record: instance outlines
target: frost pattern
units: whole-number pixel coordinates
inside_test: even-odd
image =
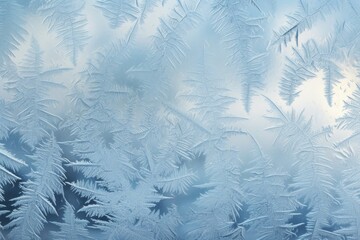
[[[257,0],[30,0],[0,0],[0,239],[20,240],[35,239],[104,239],[114,240],[153,239],[259,239],[263,240],[286,239],[360,239],[360,110],[359,49],[360,1],[320,0],[273,1]]]

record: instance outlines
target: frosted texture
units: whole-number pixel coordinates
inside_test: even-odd
[[[360,1],[356,0],[33,0],[0,0],[0,240],[78,239],[115,240],[196,240],[238,239],[253,240],[360,240],[360,33]]]

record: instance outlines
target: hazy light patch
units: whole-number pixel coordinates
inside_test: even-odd
[[[316,77],[308,80],[301,86],[300,90],[301,92],[299,96],[292,105],[295,109],[305,109],[306,116],[312,116],[314,121],[315,126],[319,126],[330,125],[336,124],[336,119],[342,116],[343,110],[344,101],[348,99],[348,98],[356,88],[356,81],[353,80],[356,79],[356,72],[351,68],[345,68],[343,74],[345,79],[341,79],[338,83],[334,85],[333,92],[333,103],[330,107],[324,95],[324,86],[323,73],[321,70]]]
[[[356,89],[356,85],[358,81],[357,78],[357,73],[355,68],[353,67],[348,67],[350,66],[343,68],[343,72],[342,73],[344,77],[344,79],[340,80],[340,82],[335,85],[334,89],[333,102],[334,102],[333,107],[332,115],[335,117],[339,117],[342,115],[343,111],[344,102],[351,96]]]
[[[292,108],[297,109],[298,115],[303,109],[306,116],[311,117],[315,128],[317,128],[320,126],[329,125],[333,123],[334,119],[329,112],[330,108],[328,104],[324,95],[324,84],[321,72],[314,78],[309,79],[302,84],[299,89],[300,93],[291,106]]]

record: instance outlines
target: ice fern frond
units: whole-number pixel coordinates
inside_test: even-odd
[[[219,0],[214,3],[213,8],[212,19],[215,30],[223,36],[223,40],[229,51],[230,63],[237,68],[237,75],[240,79],[242,92],[241,93],[244,106],[246,111],[249,113],[253,96],[263,87],[263,78],[266,71],[266,56],[265,49],[262,49],[263,41],[263,31],[262,23],[265,18],[261,12],[254,16],[250,14],[250,9],[256,7],[248,1],[245,2],[240,0],[232,1],[228,0],[223,2]]]
[[[9,84],[9,89],[14,92],[14,98],[11,103],[17,118],[15,127],[12,131],[21,133],[21,140],[33,148],[41,139],[49,135],[49,131],[56,129],[55,123],[62,119],[49,111],[49,106],[55,104],[57,100],[50,99],[48,96],[49,89],[58,89],[65,88],[60,84],[56,83],[53,79],[60,74],[68,70],[65,68],[57,68],[49,70],[44,70],[43,67],[42,53],[38,44],[34,39],[31,46],[31,47],[27,54],[26,54],[23,62],[19,68],[19,75],[17,79]]]
[[[129,31],[126,42],[128,45],[133,38],[133,36],[138,32],[140,25],[145,23],[145,20],[149,13],[158,5],[158,1],[156,0],[135,0],[136,13],[135,14],[135,19],[132,20],[132,25]]]
[[[101,189],[98,185],[98,183],[90,181],[78,180],[80,181],[73,182],[71,183],[67,183],[70,187],[72,191],[83,197],[90,200],[89,201],[93,200],[97,198],[102,197],[107,193]]]
[[[211,132],[193,117],[188,115],[187,113],[182,111],[175,106],[172,105],[167,103],[163,102],[163,104],[166,110],[177,116],[184,121],[189,123],[193,125],[196,128],[202,131],[203,133],[210,134]]]
[[[164,240],[177,239],[178,237],[176,234],[176,229],[179,225],[180,221],[179,219],[179,215],[176,208],[173,205],[169,210],[168,214],[161,216],[160,217],[154,214],[150,214],[146,217],[142,219],[135,220],[137,224],[141,225],[141,227],[135,225],[125,226],[124,227],[122,219],[114,217],[110,217],[109,221],[103,221],[97,220],[96,223],[100,225],[107,239],[112,240],[124,239],[125,240],[139,239],[140,240],[157,240],[159,239]]]
[[[95,7],[99,8],[103,13],[104,16],[108,19],[109,23],[112,28],[116,28],[120,26],[122,23],[136,19],[136,15],[138,14],[138,10],[136,6],[134,1],[122,0],[97,0]]]
[[[1,38],[0,49],[0,66],[7,60],[14,56],[13,51],[17,50],[18,47],[23,40],[24,42],[24,37],[27,33],[23,27],[25,22],[24,19],[24,11],[20,5],[16,1],[0,0],[0,34]]]
[[[9,183],[13,183],[18,180],[22,179],[18,176],[13,173],[16,172],[21,168],[27,166],[26,163],[19,159],[18,159],[5,149],[3,145],[0,145],[0,201],[3,201],[3,189],[2,189],[4,185]]]
[[[167,222],[167,217],[160,217],[156,214],[151,212],[150,207],[153,207],[156,202],[163,198],[155,192],[150,183],[140,182],[135,188],[124,185],[122,189],[114,188],[111,191],[101,190],[100,184],[82,183],[72,184],[73,190],[88,198],[93,198],[89,204],[82,207],[78,212],[84,212],[95,221],[95,228],[100,229],[103,233],[103,237],[107,239],[157,239],[155,234],[164,234],[168,232],[173,236],[175,228],[178,224],[172,226],[172,221]],[[167,226],[168,223],[171,229],[161,229],[162,225]],[[159,227],[160,229],[154,232],[155,226]],[[101,220],[102,217],[107,217],[107,221]]]
[[[360,175],[358,170],[359,164],[359,155],[350,147],[339,151],[339,160],[345,161],[346,167],[341,172],[342,179],[340,179],[336,188],[341,200],[341,205],[335,212],[334,218],[341,227],[335,232],[344,236],[348,239],[355,240],[360,238],[360,197],[359,187]]]
[[[132,164],[129,160],[127,156],[120,149],[110,148],[99,148],[95,152],[86,155],[91,159],[93,163],[86,162],[84,161],[80,161],[68,164],[70,166],[75,170],[83,173],[86,177],[91,178],[100,178],[104,180],[109,183],[109,187],[117,187],[123,184],[123,182],[132,179],[136,174],[137,170]],[[110,172],[116,172],[115,176],[108,173]]]
[[[176,171],[171,175],[167,177],[165,177],[159,180],[159,187],[161,187],[165,192],[178,194],[178,193],[182,194],[186,193],[188,189],[197,178],[195,174],[188,170],[184,167],[183,166],[180,170]]]
[[[229,96],[230,90],[227,88],[223,87],[224,84],[213,70],[213,64],[211,64],[207,61],[208,53],[207,46],[203,46],[202,53],[199,61],[192,72],[189,73],[189,77],[186,78],[185,82],[189,87],[190,89],[180,96],[186,100],[194,105],[189,111],[192,112],[200,116],[204,119],[213,119],[223,115],[228,109],[230,105],[234,103],[237,99],[233,97]]]
[[[12,129],[16,124],[16,122],[13,117],[9,108],[9,104],[3,100],[0,99],[0,110],[2,114],[0,116],[0,139],[6,139],[8,138],[10,129]]]
[[[140,23],[144,23],[145,19],[146,18],[148,13],[150,12],[158,5],[159,1],[157,0],[136,0],[136,6],[140,9],[138,17]]]
[[[341,129],[351,130],[353,133],[348,137],[338,144],[340,145],[343,143],[349,142],[351,140],[359,136],[360,134],[360,120],[359,122],[360,116],[360,87],[358,84],[352,96],[349,97],[345,102],[344,107],[345,111],[343,115],[339,118],[337,119],[338,127]]]
[[[325,237],[332,234],[325,230],[327,226],[328,217],[331,216],[331,208],[339,204],[338,200],[334,197],[335,187],[334,187],[336,180],[332,174],[334,162],[333,161],[334,153],[331,147],[325,140],[329,133],[329,129],[324,129],[319,132],[312,130],[311,120],[306,120],[303,116],[303,112],[298,115],[293,111],[291,114],[283,113],[276,104],[267,98],[272,110],[272,114],[266,117],[277,125],[269,128],[278,132],[276,140],[279,145],[284,146],[283,151],[291,153],[293,171],[297,171],[294,177],[294,181],[291,185],[292,193],[300,199],[304,199],[310,206],[312,210],[308,213],[307,234],[301,237],[309,237],[313,238],[320,237]]]
[[[159,68],[162,72],[176,69],[176,68],[183,60],[186,55],[186,51],[188,50],[188,46],[184,40],[184,36],[186,32],[193,28],[198,24],[201,18],[198,12],[199,3],[195,6],[188,6],[184,4],[179,1],[179,5],[172,11],[169,21],[161,20],[161,23],[154,37],[154,54],[152,57],[152,59],[156,65],[153,67]]]
[[[130,91],[131,85],[125,75],[127,65],[125,63],[132,60],[128,57],[129,52],[128,47],[122,44],[111,44],[102,51],[97,53],[95,58],[88,63],[85,71],[81,72],[83,83],[80,87],[82,91],[89,89],[88,95],[85,95],[86,105],[94,106],[97,102],[107,108],[112,107],[114,98],[128,95]],[[73,97],[78,97],[74,93]]]
[[[160,23],[152,37],[152,42],[151,51],[147,57],[138,65],[130,68],[127,72],[128,76],[142,80],[142,87],[148,91],[152,97],[158,95],[166,96],[169,91],[170,84],[166,81],[177,69],[183,62],[189,52],[189,47],[187,43],[187,34],[199,24],[202,19],[199,10],[200,1],[196,1],[195,4],[187,4],[183,1],[178,1],[176,7],[172,10],[167,18],[160,18]],[[154,78],[157,83],[154,83]]]
[[[332,106],[332,102],[334,93],[333,89],[335,84],[339,82],[339,80],[344,77],[341,72],[341,68],[340,68],[338,63],[342,58],[341,52],[339,50],[338,45],[338,36],[342,34],[341,30],[335,33],[335,36],[331,36],[327,39],[325,47],[321,51],[320,60],[318,64],[319,68],[321,68],[324,72],[325,92],[325,96],[329,106]]]
[[[116,28],[120,27],[123,23],[127,22],[131,22],[132,24],[127,37],[127,43],[129,43],[132,38],[137,31],[139,26],[144,23],[147,16],[158,4],[158,0],[134,0],[130,1],[118,0],[97,0],[95,7],[99,8],[107,19],[111,28]]]
[[[59,230],[61,231],[51,232],[53,239],[63,240],[64,239],[73,239],[86,240],[95,239],[90,237],[89,230],[88,232],[87,226],[90,222],[84,219],[78,219],[75,214],[75,210],[74,210],[73,206],[68,203],[66,203],[63,218],[63,222],[52,222],[61,229]]]
[[[293,58],[287,58],[284,72],[280,84],[280,96],[285,100],[288,105],[292,104],[295,98],[299,96],[300,92],[298,89],[303,83],[305,81],[311,78],[316,76],[316,69],[314,63],[314,58],[318,57],[318,50],[316,45],[312,40],[302,46],[301,51],[293,47]]]
[[[6,239],[2,232],[3,230],[3,228],[0,224],[0,231],[1,229],[0,234],[0,240],[6,240]],[[1,207],[1,206],[0,205],[0,207]]]
[[[245,239],[249,236],[255,236],[256,239],[265,239],[269,240],[276,239],[289,239],[295,232],[297,227],[305,223],[296,224],[289,222],[292,215],[296,215],[296,208],[300,206],[296,198],[295,194],[289,192],[287,188],[286,182],[290,176],[285,172],[276,169],[273,159],[265,154],[258,142],[249,132],[248,135],[254,143],[253,154],[244,167],[245,170],[243,172],[245,181],[244,188],[249,194],[245,196],[245,202],[249,204],[247,209],[251,217],[245,221],[252,221],[245,234]]]
[[[9,215],[11,222],[5,226],[11,229],[9,236],[10,239],[28,240],[40,239],[40,234],[45,224],[47,215],[52,214],[58,214],[55,206],[56,198],[56,194],[63,194],[63,182],[65,178],[65,170],[61,165],[67,161],[61,156],[62,151],[58,145],[54,136],[52,136],[37,147],[35,153],[31,156],[30,156],[34,163],[35,170],[28,174],[30,179],[25,182],[21,183],[22,195],[13,199],[14,203],[13,205],[14,209]]]
[[[89,38],[88,30],[86,29],[87,25],[87,20],[85,16],[82,12],[86,2],[82,0],[78,1],[66,0],[50,0],[42,3],[38,10],[42,14],[45,16],[45,22],[49,24],[49,31],[54,31],[61,39],[60,44],[68,51],[67,53],[71,58],[72,63],[76,65],[79,53],[81,52],[86,45]]]
[[[292,14],[287,16],[288,20],[286,25],[280,28],[280,30],[274,33],[274,39],[272,44],[277,46],[277,48],[281,51],[283,45],[287,46],[288,43],[295,39],[297,46],[299,43],[299,35],[306,30],[311,28],[316,21],[322,17],[326,17],[332,11],[338,9],[339,0],[323,0],[319,1],[299,0],[299,10]]]
[[[324,74],[323,81],[324,79],[325,90],[324,94],[329,105],[332,106],[333,90],[334,86],[343,77],[338,61],[342,58],[342,54],[339,49],[337,36],[328,37],[324,46],[319,46],[315,41],[311,40],[302,45],[301,51],[297,48],[292,47],[293,54],[292,58],[286,58],[285,70],[280,83],[280,94],[287,104],[291,105],[295,99],[300,93],[299,87],[307,80],[316,76],[317,71],[322,70]],[[337,34],[341,33],[340,29]]]

